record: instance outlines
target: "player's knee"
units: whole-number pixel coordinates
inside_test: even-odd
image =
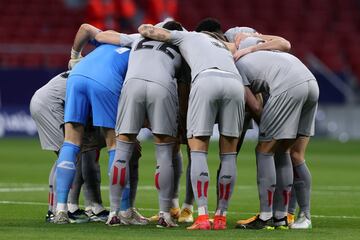
[[[296,166],[304,162],[304,156],[300,151],[292,150],[290,152],[291,159],[294,167],[295,166]]]

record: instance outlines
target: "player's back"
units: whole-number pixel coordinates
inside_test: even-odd
[[[158,83],[171,91],[171,92],[176,91],[176,81],[175,77],[181,65],[181,56],[177,46],[167,43],[140,37],[132,45],[132,49],[130,53],[128,71],[125,79],[135,78]]]
[[[34,101],[41,102],[45,104],[49,104],[50,102],[54,102],[60,104],[64,104],[65,99],[66,87],[66,81],[68,76],[68,72],[64,72],[60,74],[59,74],[51,79],[48,83],[43,86],[34,93],[33,98]]]
[[[234,64],[233,58],[230,52],[222,42],[215,39],[203,33],[190,32],[172,31],[171,34],[171,40],[174,44],[178,45],[181,53],[189,65],[191,69],[192,80],[201,72],[205,70],[214,68],[236,74],[239,74]]]
[[[76,75],[81,75],[96,81],[104,86],[114,93],[119,94],[121,90],[122,86],[126,73],[128,65],[128,61],[130,49],[113,45],[107,44],[103,44],[96,48],[91,52],[87,55],[77,64],[71,72],[69,76]]]
[[[245,55],[235,63],[243,77],[245,75],[250,84],[255,86],[255,90],[259,86],[268,85],[271,95],[277,95],[290,88],[304,82],[315,78],[306,66],[296,57],[288,53],[276,51],[258,51]]]

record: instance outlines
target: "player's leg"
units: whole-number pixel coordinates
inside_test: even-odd
[[[301,111],[302,106],[307,95],[307,86],[304,84],[300,84],[276,96],[270,96],[265,105],[262,114],[259,129],[259,142],[256,149],[258,187],[260,202],[260,215],[254,222],[238,227],[247,228],[270,228],[269,225],[272,225],[273,209],[273,199],[276,183],[276,169],[274,159],[274,154],[278,149],[285,153],[293,141],[291,140],[296,138]],[[289,139],[291,141],[285,141],[285,139]],[[292,174],[288,172],[287,174]]]
[[[156,156],[155,184],[158,191],[159,201],[159,218],[157,226],[160,227],[172,227],[177,226],[172,220],[170,214],[170,210],[173,204],[175,179],[174,176],[174,152],[178,152],[176,144],[177,128],[178,102],[177,91],[172,92],[168,89],[158,84],[147,82],[146,85],[146,103],[147,115],[154,137]]]
[[[69,191],[75,175],[75,165],[78,153],[80,152],[80,145],[81,147],[84,131],[84,127],[89,116],[90,104],[87,91],[89,80],[80,76],[70,76],[67,81],[66,90],[65,110],[64,114],[65,130],[65,135],[64,142],[61,148],[57,162],[56,182],[57,186],[56,188],[57,196],[57,211],[54,222],[59,223],[65,223],[69,222],[67,214],[67,200]]]
[[[75,174],[73,183],[72,183],[70,191],[68,197],[68,211],[72,213],[79,209],[79,198],[81,189],[84,182],[81,169],[82,169],[82,160],[80,156],[81,154],[80,152],[79,157],[76,162],[76,172]]]
[[[228,207],[233,191],[236,182],[237,174],[236,157],[237,159],[237,146],[243,129],[244,121],[244,113],[245,107],[243,86],[235,80],[229,79],[224,87],[225,94],[221,102],[221,107],[218,114],[220,138],[219,144],[220,154],[220,163],[221,167],[219,171],[217,182],[218,198],[217,197],[218,204],[214,219],[213,230],[222,230],[227,228],[226,223],[226,216]]]
[[[46,87],[44,87],[36,91],[31,100],[30,105],[30,112],[33,119],[36,125],[41,146],[42,150],[49,150],[54,151],[58,159],[58,154],[62,144],[64,140],[64,135],[62,127],[64,115],[63,110],[64,112],[63,106],[58,102],[51,102],[51,96],[48,92]],[[48,210],[45,218],[46,222],[53,222],[56,211],[56,187],[55,182],[56,174],[55,176],[56,168],[56,160],[53,166],[50,171],[49,178]],[[65,88],[66,82],[61,79],[54,80],[51,81],[56,81],[62,86],[61,90]]]
[[[291,226],[291,228],[311,228],[310,200],[311,190],[311,185],[312,179],[311,174],[306,164],[305,159],[305,152],[310,138],[304,136],[302,137],[298,137],[294,145],[291,149],[291,158],[293,163],[294,173],[294,189],[299,207],[300,208],[298,218]]]
[[[180,148],[180,144],[179,145],[178,143],[174,149],[173,157],[172,162],[173,160],[174,176],[174,184],[172,200],[172,206],[170,210],[171,217],[178,220],[180,216],[180,211],[179,198],[180,184],[180,180],[182,173],[183,161],[183,157]]]
[[[120,220],[119,216],[121,205],[121,199],[123,191],[128,184],[129,174],[129,164],[135,145],[136,135],[123,135],[121,134],[116,137],[116,143],[115,154],[112,159],[109,159],[109,165],[110,173],[109,171],[110,191],[110,212],[107,224],[113,226],[120,224]],[[115,132],[114,134],[114,140],[115,138]]]
[[[199,137],[193,137],[189,139],[189,146],[191,150],[191,179],[192,187],[194,195],[198,208],[198,217],[192,226],[189,227],[190,230],[195,229],[207,230],[210,229],[209,217],[208,208],[208,189],[210,178],[210,176],[207,161],[207,156],[209,141],[210,137],[206,136]]]
[[[311,223],[310,206],[311,180],[311,176],[310,172],[305,163],[305,153],[309,140],[309,136],[314,136],[315,117],[317,109],[318,104],[319,92],[319,88],[315,79],[310,81],[306,82],[306,88],[308,91],[306,102],[303,106],[299,123],[298,132],[298,136],[305,136],[303,137],[298,137],[297,141],[291,153],[294,169],[294,174],[296,179],[294,179],[294,187],[298,201],[300,209],[298,219],[291,226],[291,228],[298,229],[308,229],[312,227]]]
[[[176,144],[174,148],[173,153],[172,163],[174,171],[174,185],[171,203],[170,214],[170,216],[174,219],[179,221],[180,223],[179,219],[181,214],[181,210],[179,204],[179,197],[180,183],[180,179],[182,172],[182,165],[183,161],[182,158],[182,154],[180,150],[180,145]],[[150,221],[156,221],[156,223],[159,219],[159,215],[157,214],[149,218]]]
[[[46,215],[45,220],[47,222],[53,222],[54,218],[54,214],[56,210],[56,197],[55,184],[56,174],[55,176],[56,168],[56,162],[55,162],[50,171],[49,178],[49,184],[48,203],[48,211]]]
[[[273,213],[274,219],[274,224],[276,228],[281,229],[288,229],[288,223],[287,218],[288,208],[291,191],[293,180],[293,173],[291,160],[290,155],[290,146],[293,144],[294,140],[281,140],[274,156],[275,161],[276,175],[276,189],[274,195]]]
[[[238,141],[238,137],[229,137],[220,135],[220,157],[221,167],[218,174],[217,184],[218,196],[217,200],[218,204],[215,214],[214,223],[214,229],[219,230],[226,229],[226,216],[228,207],[233,191],[236,181],[237,176],[236,157],[237,156],[236,149]]]
[[[71,123],[65,123],[65,138],[64,143],[60,151],[58,161],[57,159],[56,182],[57,206],[56,214],[54,222],[60,224],[69,222],[67,215],[67,204],[68,194],[74,178],[76,170],[76,162],[77,156],[80,150],[81,141],[84,129],[81,124]]]
[[[295,215],[297,206],[297,202],[296,193],[294,189],[294,186],[292,186],[289,203],[288,210],[287,218],[289,226],[293,224],[295,220]]]
[[[145,95],[146,89],[144,83],[144,81],[136,79],[129,79],[126,85],[123,87],[118,106],[116,121],[116,134],[117,132],[115,152],[113,161],[109,161],[110,201],[110,215],[107,224],[111,226],[120,224],[120,217],[119,217],[121,194],[128,183],[129,175],[129,163],[136,144],[136,137],[138,133],[143,125],[145,117]]]
[[[103,207],[100,187],[101,183],[101,179],[99,159],[100,149],[91,149],[86,151],[81,154],[82,168],[82,173],[84,181],[83,189],[85,200],[85,202],[89,202],[88,209],[84,208],[90,218],[90,221],[101,222],[106,222],[109,212]]]
[[[191,153],[189,146],[187,145],[187,149],[188,162],[186,170],[186,175],[185,198],[184,203],[182,204],[180,216],[178,220],[180,223],[183,222],[190,223],[194,221],[193,218],[193,210],[194,196],[191,183],[191,156],[190,151]]]
[[[174,174],[173,157],[173,153],[175,145],[175,141],[174,137],[165,135],[154,134],[154,138],[156,153],[156,158],[155,185],[158,191],[159,203],[159,215],[158,226],[165,227],[170,227],[177,225],[171,221],[170,210],[172,206],[172,201],[174,193]]]
[[[76,172],[74,178],[68,197],[68,213],[69,219],[71,223],[81,223],[88,222],[90,218],[86,215],[84,210],[79,208],[79,200],[80,192],[84,182],[82,171],[82,163],[83,165],[82,153],[80,153],[76,162]]]
[[[129,182],[123,191],[122,196],[120,209],[121,223],[128,225],[144,225],[148,224],[147,218],[143,217],[138,211],[135,207],[135,201],[137,190],[138,182],[138,178],[139,160],[141,156],[141,147],[140,143],[136,139],[136,143],[129,164]]]

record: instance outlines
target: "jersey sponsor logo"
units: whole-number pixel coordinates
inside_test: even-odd
[[[124,164],[127,162],[124,160],[117,160],[116,162]]]
[[[208,172],[201,172],[199,176],[204,176],[208,177]]]
[[[121,47],[122,48],[117,48],[115,51],[120,54],[122,54],[130,50],[129,48],[125,48]]]
[[[180,54],[178,47],[168,43],[164,42],[165,43],[162,43],[154,49],[164,53],[172,59],[176,58],[174,54],[176,53]],[[155,42],[154,40],[148,39],[144,39],[140,41],[139,41],[134,50],[135,51],[143,49],[152,49],[156,46],[148,42]]]
[[[56,166],[59,168],[74,170],[75,170],[75,164],[73,162],[67,161],[63,161],[61,162]]]

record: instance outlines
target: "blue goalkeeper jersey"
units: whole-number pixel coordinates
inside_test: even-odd
[[[108,44],[102,44],[96,48],[82,59],[71,71],[70,76],[75,75],[79,75],[84,76],[97,82],[105,87],[115,94],[120,95],[121,90],[125,77],[128,65],[128,62],[130,50],[131,49]]]

